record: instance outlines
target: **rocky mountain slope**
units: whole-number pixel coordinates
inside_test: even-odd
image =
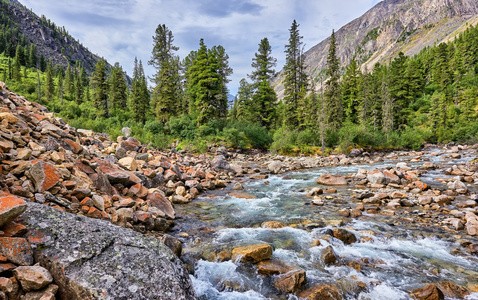
[[[346,66],[354,57],[362,66],[362,70],[371,70],[376,63],[383,63],[387,64],[401,51],[408,56],[416,54],[425,47],[451,40],[471,25],[476,26],[478,22],[478,2],[474,0],[386,0],[379,3],[362,16],[352,21],[335,32],[338,46],[338,54],[342,67]],[[326,62],[330,39],[328,38],[313,47],[305,53],[305,63],[307,67],[307,73],[315,80],[320,82]],[[275,84],[279,97],[283,95],[283,88],[281,82],[282,78],[278,77]]]
[[[92,53],[77,40],[76,40],[63,28],[59,27],[44,17],[40,17],[30,10],[25,7],[17,1],[0,0],[6,4],[5,9],[2,13],[10,16],[13,23],[18,26],[20,34],[24,35],[26,39],[37,46],[38,56],[43,55],[47,61],[51,59],[54,65],[57,64],[66,67],[69,63],[74,65],[76,61],[80,61],[88,74],[92,73],[96,64],[100,57]]]

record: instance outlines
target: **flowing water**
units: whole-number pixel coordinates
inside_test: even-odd
[[[337,193],[327,195],[324,206],[311,205],[311,198],[306,196],[307,192],[318,185],[314,182],[321,174],[326,173],[346,175],[357,172],[359,168],[382,168],[395,165],[400,161],[406,161],[411,167],[410,157],[401,157],[400,160],[387,160],[371,165],[338,166],[271,176],[265,180],[244,182],[245,192],[254,195],[256,199],[241,199],[227,195],[228,190],[215,192],[197,199],[190,204],[175,207],[181,217],[175,230],[185,243],[184,256],[194,267],[194,273],[191,277],[198,296],[203,299],[298,299],[293,295],[281,294],[273,286],[274,277],[259,275],[256,266],[230,261],[219,262],[215,256],[222,251],[241,246],[264,243],[268,243],[274,248],[273,257],[293,266],[297,266],[306,271],[307,281],[305,288],[324,283],[336,286],[341,290],[346,299],[411,299],[407,291],[440,281],[451,281],[462,286],[478,285],[478,257],[469,255],[456,241],[462,237],[477,244],[478,240],[463,233],[445,229],[432,222],[425,223],[413,221],[430,213],[417,207],[399,209],[396,217],[389,217],[379,214],[367,214],[343,224],[343,218],[337,213],[340,208],[354,208],[361,202],[352,196],[362,191],[353,187],[339,188]],[[426,174],[420,179],[433,187],[444,186],[436,179],[449,177],[440,172],[449,165],[474,158],[474,153],[465,153],[461,160],[448,161],[443,151],[437,156],[425,156],[434,163],[443,165],[440,169]],[[337,239],[330,237],[327,232],[340,225],[357,235],[359,242],[348,245]],[[339,258],[339,263],[329,266],[324,265],[320,258],[322,250],[331,244]],[[279,221],[290,226],[278,229],[260,228],[263,221]],[[360,271],[348,266],[351,261],[361,264]],[[466,299],[478,299],[478,293],[473,293]]]

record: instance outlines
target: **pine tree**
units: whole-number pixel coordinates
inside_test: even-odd
[[[383,115],[382,116],[382,126],[383,132],[388,133],[392,131],[394,127],[394,100],[390,94],[389,84],[387,77],[389,73],[385,71],[382,73],[381,88],[381,98]]]
[[[229,91],[227,85],[230,81],[228,78],[233,72],[232,68],[229,65],[228,61],[229,57],[222,46],[220,45],[218,46],[214,46],[208,51],[208,55],[213,62],[214,60],[214,65],[216,65],[216,73],[220,75],[221,80],[220,87],[221,85],[220,91],[215,97],[215,102],[214,106],[218,107],[219,118],[225,118],[227,114],[228,104],[228,99]]]
[[[204,39],[200,39],[200,47],[197,52],[197,56],[188,71],[187,93],[192,102],[190,103],[191,111],[195,114],[197,114],[197,123],[200,125],[205,124],[212,119],[217,119],[220,115],[220,107],[217,106],[216,96],[223,92],[222,80],[221,76],[217,72],[217,61],[214,57],[210,57],[207,47],[204,43]]]
[[[238,92],[236,96],[235,111],[235,115],[237,120],[244,120],[253,121],[253,115],[255,114],[256,110],[252,102],[253,90],[253,86],[244,78],[240,80]]]
[[[148,62],[155,67],[157,71],[153,79],[155,85],[152,96],[151,107],[156,116],[159,121],[164,123],[168,121],[170,117],[178,114],[178,106],[180,98],[180,92],[179,60],[174,54],[179,48],[173,45],[174,38],[172,32],[164,25],[158,25],[153,39],[154,45],[151,60]]]
[[[325,123],[327,127],[333,130],[337,130],[342,126],[343,114],[343,109],[340,91],[340,82],[339,84],[340,77],[339,60],[337,56],[337,45],[334,31],[333,31],[330,39],[329,50],[327,60],[326,76],[329,78],[326,82],[324,97]]]
[[[15,56],[13,64],[13,69],[12,75],[13,73],[13,78],[16,82],[20,82],[22,81],[21,70],[20,59],[18,55],[16,56]]]
[[[65,74],[64,87],[65,95],[70,96],[72,93],[72,83],[73,85],[72,73],[70,64],[68,64]]]
[[[267,38],[263,38],[259,44],[258,52],[256,52],[252,62],[253,72],[249,77],[254,81],[254,87],[255,91],[253,97],[253,111],[256,113],[257,117],[260,121],[261,125],[270,128],[273,122],[275,112],[275,108],[277,100],[277,96],[270,83],[271,78],[275,73],[274,67],[276,66],[276,59],[271,56],[271,47]]]
[[[109,102],[114,109],[122,109],[126,108],[127,94],[127,86],[122,68],[118,62],[116,62],[113,67],[110,73],[109,80],[109,85],[110,89],[108,97],[109,97]]]
[[[96,64],[95,71],[91,79],[91,83],[93,90],[93,103],[94,107],[100,110],[102,115],[107,118],[109,117],[108,96],[108,85],[106,71],[106,62],[104,59],[100,59]]]
[[[359,107],[360,103],[359,98],[359,89],[361,72],[355,58],[353,58],[349,65],[346,68],[345,74],[342,81],[341,86],[342,95],[344,111],[345,116],[345,120],[353,123],[357,123],[358,119],[357,111]]]
[[[146,116],[149,105],[150,100],[143,68],[141,61],[140,60],[139,64],[137,58],[135,58],[133,76],[132,87],[129,100],[128,106],[132,113],[132,117],[134,121],[144,124],[146,120]]]
[[[289,43],[286,47],[285,54],[286,52],[286,64],[284,68],[284,102],[286,111],[285,112],[284,119],[285,125],[291,128],[297,128],[299,125],[299,121],[298,112],[299,104],[305,95],[307,90],[307,76],[305,72],[303,52],[302,46],[303,42],[298,30],[299,24],[294,20],[289,31],[290,32]]]
[[[77,104],[81,104],[83,100],[84,87],[82,82],[81,77],[78,73],[75,80],[75,101]]]

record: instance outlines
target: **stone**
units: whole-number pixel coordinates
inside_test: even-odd
[[[100,210],[103,211],[105,210],[105,202],[103,197],[98,195],[93,195],[91,198],[94,206]]]
[[[251,175],[249,178],[252,180],[261,180],[268,179],[269,176],[266,174],[257,174],[255,175]]]
[[[245,262],[252,263],[257,263],[264,260],[271,258],[272,254],[272,247],[268,244],[256,244],[258,245],[253,245],[235,248],[232,251],[232,260],[235,261]]]
[[[424,287],[412,290],[410,293],[413,299],[420,300],[445,300],[444,295],[442,291],[434,284],[430,284]]]
[[[20,224],[12,221],[12,222],[9,223],[1,229],[4,233],[3,235],[6,237],[21,237],[26,234],[26,232],[29,230],[22,224]]]
[[[35,185],[35,191],[40,193],[48,190],[54,186],[58,183],[61,177],[61,173],[51,164],[42,160],[34,162],[30,170],[30,175],[32,180]]]
[[[211,162],[212,169],[213,168],[217,170],[226,170],[230,169],[230,165],[229,164],[225,159],[223,155],[217,155]]]
[[[345,186],[347,185],[347,181],[346,180],[343,176],[339,175],[323,174],[315,181],[319,184],[325,185],[328,186]]]
[[[120,165],[130,171],[136,171],[138,167],[137,161],[132,157],[125,157],[121,159],[118,162]]]
[[[466,229],[468,234],[474,236],[478,235],[478,218],[476,217],[471,217],[473,218],[468,218],[468,219],[466,223]]]
[[[466,194],[468,191],[468,189],[466,185],[462,182],[458,180],[455,181],[451,182],[449,182],[447,186],[449,188],[447,189],[453,190],[461,194]]]
[[[134,216],[134,210],[131,208],[119,208],[121,209],[117,209],[116,212],[118,216],[122,216],[127,222],[132,221]]]
[[[18,160],[27,160],[31,157],[32,153],[32,150],[28,148],[24,148],[24,149],[19,150],[17,155],[16,158]]]
[[[298,271],[293,271],[285,274],[281,276],[274,281],[274,286],[280,291],[284,293],[296,293],[300,288],[306,281],[306,272],[303,270],[296,270]]]
[[[348,244],[355,243],[357,240],[356,236],[352,233],[344,229],[340,228],[336,228],[334,229],[333,230],[333,236],[338,239],[345,243],[343,244]]]
[[[33,258],[33,252],[30,244],[27,240],[23,238],[9,237],[0,237],[0,254],[4,256],[11,262],[18,265],[23,266],[27,266],[32,265],[34,261]]]
[[[433,199],[434,201],[435,202],[441,206],[445,206],[451,204],[452,198],[450,198],[450,196],[445,195],[442,195],[438,196]]]
[[[151,207],[153,207],[159,210],[165,214],[169,219],[175,219],[175,212],[171,202],[164,196],[159,192],[154,192],[150,194],[149,194],[147,198],[147,201],[149,201]]]
[[[233,190],[244,190],[244,188],[242,184],[240,183],[235,183],[233,187]]]
[[[165,299],[192,300],[197,298],[190,278],[183,264],[171,250],[156,238],[147,236],[100,220],[87,218],[63,212],[46,206],[28,202],[29,207],[24,217],[25,224],[31,231],[40,232],[46,237],[41,245],[37,249],[35,255],[41,265],[49,269],[59,287],[57,299],[80,299],[91,300],[100,298],[105,299],[128,299],[132,300],[161,298]]]
[[[456,299],[456,298],[461,299],[463,299],[470,294],[469,290],[465,288],[448,281],[442,281],[437,283],[437,287],[442,291],[445,297]]]
[[[279,229],[287,226],[278,221],[267,221],[269,222],[264,222],[261,224],[261,228]]]
[[[340,294],[339,290],[335,287],[326,284],[322,284],[320,285],[314,286],[298,294],[299,299],[316,300],[342,300],[342,296]]]
[[[390,184],[400,184],[400,179],[398,176],[387,171],[380,171],[374,170],[376,171],[370,171],[367,176],[367,180],[368,180],[370,184],[381,184],[385,185]]]
[[[277,174],[279,173],[282,167],[282,162],[280,161],[273,161],[268,164],[268,169],[269,171],[274,173]]]
[[[450,220],[450,224],[454,227],[455,230],[462,230],[466,227],[465,226],[461,220],[457,218],[453,218]]]
[[[15,277],[20,283],[23,290],[29,292],[27,291],[37,290],[41,289],[45,287],[53,281],[53,277],[48,270],[40,266],[20,266],[13,271]]]
[[[415,181],[413,184],[418,188],[423,191],[427,190],[429,187],[429,186],[421,181]]]
[[[175,189],[177,190],[175,191],[177,195],[184,197],[186,194],[186,190],[184,186],[179,186]]]
[[[69,139],[63,139],[63,142],[67,144],[70,151],[71,150],[73,153],[77,154],[81,153],[83,151],[83,147],[74,141]]]
[[[127,151],[137,151],[141,144],[136,138],[130,137],[125,140],[121,141],[119,146]]]
[[[122,184],[126,186],[131,186],[138,183],[141,183],[141,180],[131,172],[124,171],[120,169],[116,166],[112,164],[105,160],[95,160],[98,164],[97,171],[101,172],[107,176],[108,181],[112,184]]]
[[[316,187],[312,189],[307,195],[309,197],[311,197],[321,195],[324,193],[323,189]]]
[[[10,278],[0,277],[0,290],[3,292],[8,294],[9,293],[13,292],[14,288],[14,286],[12,281]]]
[[[1,138],[0,139],[0,150],[1,150],[6,153],[10,152],[14,147],[14,145],[12,141]]]
[[[23,213],[26,210],[27,206],[25,201],[13,195],[9,194],[5,194],[0,197],[0,228],[7,224]]]
[[[322,250],[321,255],[321,260],[327,265],[329,265],[335,263],[337,260],[337,256],[331,245],[328,246]]]
[[[428,205],[432,203],[433,201],[433,197],[429,196],[422,196],[420,197],[419,198],[419,204],[422,205]]]
[[[294,269],[293,268],[289,266],[282,261],[277,259],[269,259],[261,261],[257,264],[258,272],[259,274],[264,275],[275,275],[284,274],[289,272]]]
[[[170,235],[166,234],[165,234],[161,237],[161,241],[178,257],[181,257],[182,251],[182,242],[178,239]]]
[[[0,115],[0,120],[5,120],[10,124],[15,124],[20,120],[11,113],[9,112],[1,112]]]
[[[143,184],[138,183],[138,184],[131,186],[129,190],[130,194],[131,194],[139,198],[144,199],[148,196],[148,192],[147,188],[142,185]]]
[[[243,192],[230,192],[228,195],[232,197],[243,199],[256,199],[256,197],[254,195]]]

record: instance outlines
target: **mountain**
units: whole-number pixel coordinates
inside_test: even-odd
[[[94,71],[95,66],[100,57],[92,53],[77,40],[76,40],[68,33],[64,27],[59,27],[44,16],[40,17],[15,0],[0,0],[2,12],[2,25],[8,28],[18,28],[18,36],[25,39],[26,44],[34,43],[37,47],[38,56],[43,55],[47,61],[51,59],[54,65],[57,64],[66,67],[69,63],[73,65],[78,61],[83,65],[87,73],[90,74]]]
[[[412,57],[426,47],[452,40],[471,25],[476,26],[478,22],[478,2],[474,0],[385,0],[376,5],[362,16],[352,21],[335,32],[338,46],[338,56],[341,62],[341,66],[345,67],[354,57],[364,70],[371,70],[376,63],[383,63],[387,64],[400,52]],[[307,67],[307,72],[316,82],[320,82],[320,76],[325,68],[330,39],[329,37],[305,52],[305,63]],[[280,73],[274,84],[279,97],[282,98],[283,92],[282,79]]]

